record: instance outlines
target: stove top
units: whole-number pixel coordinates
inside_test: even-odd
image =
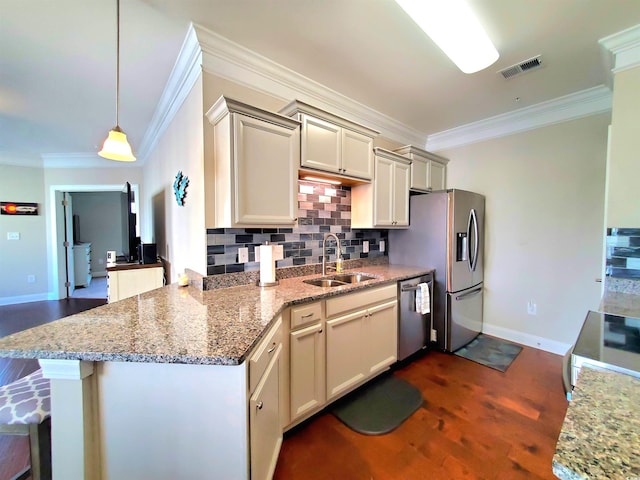
[[[582,360],[600,366],[629,373],[636,376],[640,376],[640,318],[626,317],[598,312],[589,311],[572,352],[573,356],[579,356]]]

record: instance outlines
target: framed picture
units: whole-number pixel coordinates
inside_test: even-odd
[[[0,214],[5,215],[38,215],[38,203],[11,202],[0,202]]]

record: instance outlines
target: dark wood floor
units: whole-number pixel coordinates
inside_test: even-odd
[[[0,306],[0,337],[43,324],[82,311],[107,303],[105,299],[66,299],[68,300],[34,302],[4,306]],[[0,480],[8,480],[28,465],[29,461],[29,449],[27,437],[0,435]],[[0,386],[5,385],[36,370],[39,366],[37,360],[28,360],[0,358]]]
[[[329,413],[321,413],[285,436],[275,476],[277,480],[303,479],[308,480],[343,479],[348,480],[497,479],[506,480],[529,479],[555,479],[551,471],[551,462],[567,406],[562,384],[560,356],[525,347],[507,371],[503,373],[450,354],[431,352],[395,370],[395,374],[421,389],[424,400],[423,406],[397,429],[384,436],[365,436],[350,430]],[[55,302],[42,302],[0,307],[0,336],[40,324],[102,304],[105,300],[72,299]],[[0,480],[8,479],[28,464],[28,445],[24,437],[0,436]],[[36,361],[0,359],[0,386],[35,370],[38,366]]]
[[[552,458],[567,406],[562,383],[560,356],[525,347],[507,371],[503,373],[450,354],[430,352],[393,373],[421,389],[424,400],[422,407],[393,432],[380,436],[361,435],[346,427],[330,413],[321,414],[285,436],[275,475],[276,480],[302,479],[309,480],[350,479],[356,480],[483,479],[556,479],[551,470]]]

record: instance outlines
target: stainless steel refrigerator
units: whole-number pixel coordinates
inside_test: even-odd
[[[441,350],[453,352],[472,341],[482,331],[483,313],[483,290],[484,196],[463,190],[451,189],[410,197],[410,227],[405,230],[393,230],[389,232],[389,260],[391,264],[407,265],[434,268],[433,307],[430,338]]]

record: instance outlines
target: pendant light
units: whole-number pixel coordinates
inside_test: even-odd
[[[98,153],[101,157],[112,160],[127,162],[132,162],[136,160],[131,148],[127,140],[126,134],[122,130],[119,125],[120,64],[120,0],[116,0],[117,6],[116,10],[117,14],[117,48],[116,89],[116,125],[113,129],[109,131],[108,136],[105,140],[102,148]]]

